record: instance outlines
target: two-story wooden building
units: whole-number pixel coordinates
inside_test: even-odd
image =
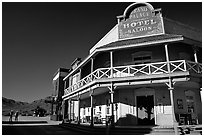
[[[202,43],[201,32],[193,28],[172,20],[168,19],[162,17],[161,9],[155,9],[148,3],[133,3],[125,9],[123,15],[117,17],[118,22],[90,51],[88,56],[83,61],[76,61],[72,63],[73,68],[71,72],[63,79],[65,83],[65,88],[63,97],[63,114],[64,121],[73,121],[77,123],[90,123],[90,125],[99,124],[104,124],[104,119],[112,118],[110,121],[115,125],[149,125],[172,126],[176,123],[183,124],[202,124],[202,118],[201,88],[202,84],[202,53],[201,48]]]

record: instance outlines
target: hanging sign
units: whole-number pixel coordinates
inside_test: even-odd
[[[150,7],[149,6],[151,4],[136,4],[126,9],[125,14],[119,23],[119,39],[134,38],[143,37],[161,34],[164,34],[163,19],[160,12],[156,11]],[[135,8],[132,7],[134,6]]]

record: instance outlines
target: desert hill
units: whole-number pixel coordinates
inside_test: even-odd
[[[21,113],[19,114],[26,115],[33,115],[34,110],[38,107],[45,109],[47,114],[50,114],[51,108],[51,104],[47,102],[51,100],[51,96],[49,96],[44,99],[42,99],[36,100],[30,103],[24,102],[16,101],[12,99],[8,99],[4,97],[2,97],[2,115],[8,115],[10,111],[11,110],[18,111]]]

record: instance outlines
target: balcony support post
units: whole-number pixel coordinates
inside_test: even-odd
[[[93,127],[94,126],[94,122],[93,111],[93,92],[94,92],[92,88],[91,90],[90,96],[91,102],[90,100],[91,104],[91,121],[90,126]]]
[[[111,83],[111,87],[108,87],[110,91],[109,94],[110,92],[110,97],[111,111],[111,126],[114,127],[114,90],[113,83]]]
[[[77,98],[78,102],[78,124],[80,124],[80,97],[79,93]]]
[[[74,117],[75,119],[75,113],[74,112],[75,108],[75,104],[74,99],[71,104],[72,104],[72,121],[75,121]]]
[[[91,74],[92,74],[92,73],[94,70],[94,58],[91,58]],[[91,82],[93,80],[92,75],[91,75]]]
[[[113,51],[110,51],[110,62],[111,74],[111,78],[113,78]]]
[[[169,54],[168,50],[168,46],[169,45],[165,44],[165,52],[167,64],[168,73],[170,73],[171,72],[170,67]]]
[[[71,100],[69,98],[68,103],[68,121],[71,122]]]
[[[197,54],[198,48],[195,46],[193,46],[194,56],[194,60],[197,65],[197,69],[198,73],[200,73],[199,64],[198,65]]]
[[[193,46],[194,56],[194,60],[197,64],[198,62],[197,58],[197,54],[198,48],[196,46]]]
[[[175,114],[174,99],[174,92],[173,94],[174,90],[174,86],[175,82],[173,82],[171,78],[169,78],[169,82],[165,84],[168,86],[169,93],[170,91],[170,99],[172,110],[173,125],[174,129],[175,135],[178,135],[178,122],[176,120]]]

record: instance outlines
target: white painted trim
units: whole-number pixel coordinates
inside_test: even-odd
[[[138,2],[134,3],[128,6],[125,10],[123,14],[123,16],[126,16],[127,12],[129,9],[131,7],[138,4],[146,4],[144,5],[148,6],[149,9],[153,11],[154,9],[152,5],[148,3],[142,2],[136,3]]]
[[[58,72],[53,79],[53,81],[57,80],[59,78],[60,74],[59,72]]]
[[[182,38],[176,38],[165,40],[159,40],[152,42],[146,42],[137,44],[125,45],[126,46],[122,45],[124,46],[112,47],[108,47],[104,49],[97,49],[97,52],[101,51],[105,51],[119,49],[129,48],[133,47],[137,47],[147,45],[159,44],[164,43],[170,42],[179,41],[183,40],[183,36]]]

